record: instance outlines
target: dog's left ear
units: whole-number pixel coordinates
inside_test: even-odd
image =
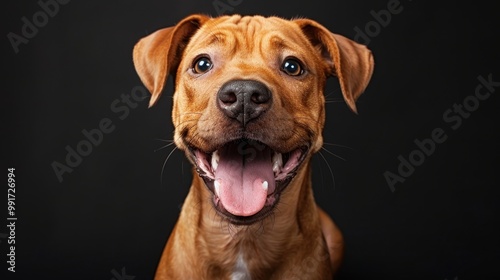
[[[177,25],[159,30],[141,39],[135,46],[133,52],[133,59],[135,68],[141,80],[152,95],[150,100],[149,107],[153,106],[156,102],[161,94],[168,75],[170,74],[174,75],[182,56],[182,52],[191,37],[209,17],[202,15],[193,15],[183,19]]]
[[[352,111],[356,113],[357,111],[355,102],[367,86],[372,75],[374,66],[374,61],[371,51],[365,46],[357,43],[343,36],[332,33],[323,26],[313,20],[305,19],[294,20],[315,48],[319,50],[329,69],[327,71],[329,75],[335,75],[338,77],[343,96],[347,104]]]

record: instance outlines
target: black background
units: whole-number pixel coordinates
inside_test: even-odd
[[[444,119],[443,114],[465,100],[473,102],[479,75],[500,82],[498,9],[491,4],[469,2],[400,0],[401,11],[377,29],[372,11],[385,10],[394,0],[360,1],[280,1],[220,0],[234,5],[224,13],[275,15],[287,18],[300,16],[315,19],[334,32],[354,39],[357,28],[371,27],[368,47],[373,51],[376,63],[372,82],[358,102],[358,115],[351,113],[343,101],[336,80],[330,79],[327,85],[327,121],[324,134],[327,150],[313,157],[314,189],[318,203],[333,217],[344,233],[346,245],[345,261],[337,279],[500,279],[498,264],[500,260],[499,231],[498,129],[499,87],[458,125]],[[7,183],[3,186],[0,214],[0,274],[3,279],[152,279],[161,252],[173,226],[190,183],[190,165],[178,150],[165,162],[173,147],[162,148],[172,139],[171,110],[172,84],[170,80],[158,104],[148,110],[146,98],[125,114],[121,95],[129,96],[141,83],[134,70],[131,55],[134,44],[142,37],[160,28],[172,25],[191,13],[219,14],[213,1],[131,1],[109,1],[72,1],[62,6],[16,53],[8,37],[9,32],[22,36],[23,16],[33,23],[33,15],[42,10],[37,1],[6,1],[1,9],[2,59],[2,169],[6,181],[8,167],[16,167],[16,273],[7,272]],[[448,137],[402,182],[395,183],[393,192],[384,177],[384,172],[398,173],[399,155],[406,159],[417,147],[414,141],[430,138],[433,130],[441,128]],[[60,183],[52,167],[53,162],[66,163],[67,146],[74,148],[86,139],[82,131],[95,129],[107,117],[114,127],[71,172],[63,174]]]

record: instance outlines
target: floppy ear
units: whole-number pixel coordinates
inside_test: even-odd
[[[133,60],[136,71],[144,84],[152,95],[149,103],[149,107],[153,106],[160,96],[166,81],[167,76],[170,74],[174,75],[177,68],[182,57],[182,52],[191,37],[202,24],[210,18],[203,15],[192,15],[184,19],[176,25],[168,28],[161,29],[141,39],[135,46],[133,50]]]
[[[328,65],[327,74],[334,75],[338,77],[344,99],[351,110],[356,113],[357,111],[355,102],[365,89],[373,73],[374,63],[371,51],[365,46],[357,43],[343,36],[332,33],[327,29],[315,21],[307,19],[297,19],[296,22],[316,49],[320,51],[323,58]]]

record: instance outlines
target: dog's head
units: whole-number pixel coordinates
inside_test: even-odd
[[[141,79],[151,93],[150,107],[160,98],[168,74],[173,75],[175,80],[175,88],[172,117],[175,128],[174,141],[179,148],[185,151],[210,190],[216,211],[234,223],[248,224],[267,216],[278,202],[282,192],[301,168],[304,160],[320,149],[323,143],[322,136],[325,114],[323,89],[328,76],[336,76],[339,80],[343,96],[350,109],[356,113],[355,102],[367,85],[373,70],[373,57],[368,49],[340,35],[334,34],[318,23],[308,19],[287,20],[275,17],[226,16],[211,18],[201,15],[191,15],[174,26],[159,30],[139,41],[134,49],[134,64]]]

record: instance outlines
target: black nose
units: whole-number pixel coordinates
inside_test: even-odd
[[[249,121],[258,117],[269,108],[272,102],[272,95],[268,87],[263,83],[253,80],[231,80],[233,81],[226,82],[220,89],[218,93],[218,107],[229,117],[235,119],[246,126]]]

